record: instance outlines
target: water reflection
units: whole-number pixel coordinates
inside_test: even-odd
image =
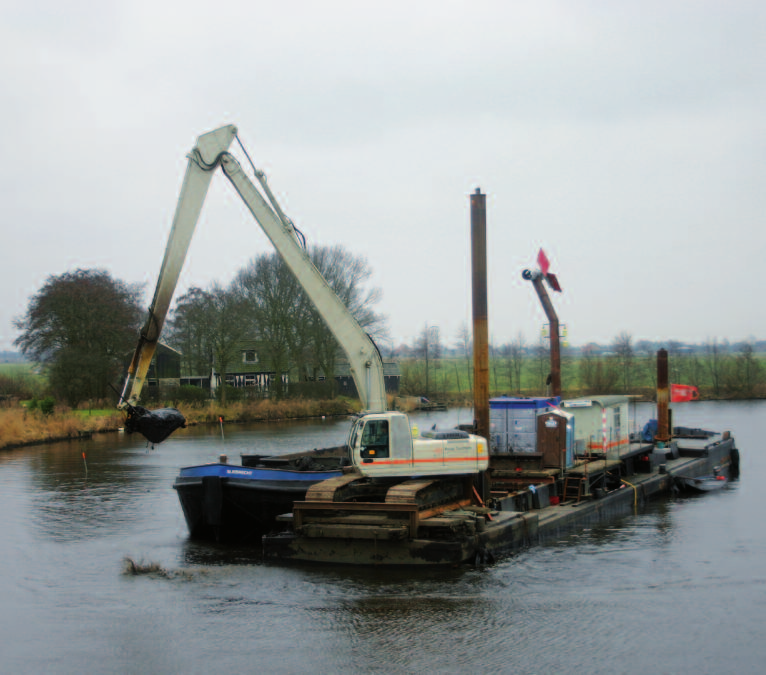
[[[762,404],[692,405],[684,413],[684,425],[732,428],[743,455],[742,481],[715,494],[654,501],[636,513],[602,522],[480,568],[400,569],[281,565],[261,562],[258,550],[226,548],[189,542],[172,483],[179,466],[209,461],[219,454],[222,443],[217,427],[184,430],[152,451],[139,439],[112,437],[22,450],[0,456],[0,542],[0,593],[5,601],[0,621],[4,644],[0,657],[2,672],[200,672],[204,670],[355,673],[362,672],[552,672],[562,667],[583,672],[759,672],[764,650],[760,636],[762,609],[766,603],[765,542],[760,533],[760,482],[766,471],[759,422],[766,410]],[[233,458],[243,448],[284,451],[335,444],[346,435],[347,419],[303,424],[226,429],[225,446]],[[179,575],[126,577],[121,573],[124,556],[159,563]],[[467,421],[450,411],[416,419],[420,427]],[[89,466],[86,478],[81,452],[84,448]]]
[[[144,506],[144,496],[161,485],[161,477],[139,462],[131,461],[130,450],[109,444],[61,443],[48,446],[31,456],[27,475],[30,485],[32,512],[30,521],[40,535],[62,542],[94,537],[125,529],[141,515],[148,516]]]

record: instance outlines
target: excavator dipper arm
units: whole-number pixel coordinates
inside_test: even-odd
[[[254,185],[228,150],[237,133],[236,126],[230,125],[200,136],[189,160],[149,315],[140,335],[126,378],[119,407],[128,408],[137,404],[177,283],[179,275],[215,169],[220,166],[256,220],[303,288],[347,355],[360,398],[365,409],[372,412],[385,411],[387,407],[381,356],[373,342],[314,265],[303,247],[291,222],[283,215],[261,172],[256,172],[256,177],[268,199]]]

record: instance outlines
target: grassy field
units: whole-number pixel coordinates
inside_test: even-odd
[[[7,378],[21,380],[29,380],[41,384],[45,384],[45,377],[36,372],[36,367],[30,363],[0,363],[0,378]]]
[[[26,397],[34,395],[41,395],[45,388],[47,382],[45,377],[37,373],[33,364],[27,363],[0,363],[0,400],[6,396],[19,396]]]
[[[766,354],[756,354],[748,357],[738,354],[726,354],[714,361],[702,354],[680,356],[669,360],[669,376],[672,383],[698,386],[701,398],[766,398]],[[637,355],[627,364],[613,357],[603,356],[587,359],[565,355],[561,359],[561,377],[564,397],[599,394],[637,394],[653,398],[656,388],[656,355]],[[462,357],[429,362],[428,377],[424,360],[408,359],[400,361],[401,379],[399,393],[448,400],[463,399],[469,396],[473,382],[473,363]],[[538,357],[527,355],[522,362],[520,372],[507,360],[500,357],[491,358],[489,368],[490,396],[508,395],[538,396],[547,394],[546,380],[550,368],[547,352]]]
[[[33,374],[33,366],[29,363],[0,363],[0,375],[13,376],[24,376]]]

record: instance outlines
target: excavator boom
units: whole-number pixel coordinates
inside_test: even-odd
[[[314,265],[300,242],[292,223],[285,217],[268,187],[262,173],[256,171],[256,177],[267,196],[268,201],[244,172],[239,162],[227,151],[238,134],[235,126],[229,125],[198,137],[197,144],[190,154],[186,172],[152,303],[129,368],[118,407],[131,409],[137,405],[197,222],[215,169],[220,166],[256,220],[303,288],[345,352],[364,408],[372,412],[385,411],[387,407],[381,356],[373,342]]]

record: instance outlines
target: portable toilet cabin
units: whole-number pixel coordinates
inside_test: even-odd
[[[520,453],[532,453],[537,452],[537,417],[554,409],[561,402],[559,397],[546,398],[522,397],[516,398],[504,396],[490,399],[490,453],[497,454]]]
[[[564,400],[561,404],[562,409],[574,415],[575,421],[574,430],[575,451],[577,455],[600,454],[613,458],[619,458],[620,454],[629,449],[629,433],[628,414],[629,396],[607,395],[606,396],[586,397]]]
[[[537,450],[541,455],[542,467],[565,469],[573,466],[575,457],[575,422],[574,415],[560,408],[554,408],[547,412],[539,415],[537,419]]]

